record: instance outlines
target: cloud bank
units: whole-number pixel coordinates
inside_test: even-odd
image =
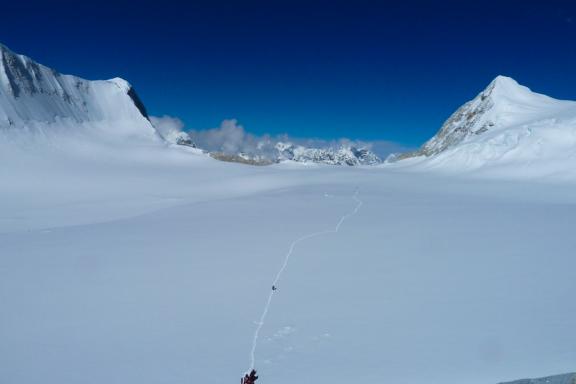
[[[162,117],[151,117],[152,123],[163,137],[169,140],[183,133],[187,134],[194,143],[200,148],[212,152],[221,152],[227,154],[234,154],[243,153],[253,156],[258,156],[272,159],[277,152],[275,146],[278,142],[282,142],[316,148],[338,148],[342,146],[353,146],[357,148],[366,148],[377,154],[380,158],[385,159],[390,153],[403,152],[408,149],[394,142],[382,140],[372,141],[361,141],[344,138],[332,140],[328,140],[309,138],[296,138],[285,135],[255,135],[248,132],[234,119],[224,120],[219,127],[205,130],[193,130],[185,131],[183,122],[178,118],[167,116]]]
[[[150,116],[150,120],[152,124],[156,129],[161,136],[168,142],[174,144],[190,144],[193,142],[187,132],[184,132],[184,123],[178,118],[165,115],[161,117]]]

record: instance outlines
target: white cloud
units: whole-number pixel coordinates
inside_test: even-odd
[[[174,144],[178,143],[187,142],[190,140],[189,134],[183,131],[184,123],[179,119],[175,117],[165,115],[161,117],[150,116],[150,120],[152,124],[162,137],[167,141]]]
[[[179,132],[183,130],[185,124],[178,118],[165,115],[164,116],[158,117],[154,116],[150,116],[150,120],[152,124],[158,131],[162,135],[175,131]]]
[[[223,121],[219,127],[206,130],[189,131],[191,138],[198,146],[209,151],[221,152],[229,154],[236,154],[240,152],[267,157],[272,155],[276,141],[268,135],[257,136],[246,132],[242,125],[238,124],[237,120],[233,119]]]
[[[341,146],[354,146],[358,148],[368,148],[384,159],[391,153],[405,151],[405,148],[396,143],[382,140],[374,141],[361,141],[344,138],[332,140],[305,138],[296,138],[285,135],[255,135],[248,132],[240,125],[236,119],[223,120],[219,127],[205,130],[191,130],[186,132],[195,144],[200,148],[213,152],[222,152],[228,154],[236,154],[241,152],[251,155],[257,155],[267,158],[271,158],[276,154],[275,145],[280,141],[308,147],[323,148],[337,148]],[[184,125],[180,119],[168,116],[161,117],[151,117],[152,124],[157,128],[161,135],[169,140],[176,133],[184,132]]]

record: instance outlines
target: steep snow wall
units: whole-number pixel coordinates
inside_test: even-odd
[[[111,140],[115,138],[136,138],[155,141],[162,141],[150,122],[144,105],[130,84],[124,80],[119,78],[103,81],[90,81],[74,76],[61,74],[54,70],[40,64],[25,56],[17,54],[0,44],[0,131],[11,136],[17,135],[24,136],[32,134],[50,135],[58,133],[67,135],[90,134],[100,135]]]

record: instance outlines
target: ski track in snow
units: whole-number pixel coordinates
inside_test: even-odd
[[[359,193],[359,189],[356,189],[352,197],[356,204],[354,209],[341,217],[337,224],[334,228],[320,231],[305,235],[293,241],[290,246],[286,254],[282,265],[275,277],[271,286],[276,286],[282,276],[297,245],[306,240],[316,237],[328,234],[338,233],[343,223],[352,216],[356,215],[363,204],[363,201],[358,197]],[[264,324],[272,302],[275,292],[274,290],[270,290],[263,312],[258,322],[253,338],[250,356],[250,371],[255,368],[255,355],[260,332]]]

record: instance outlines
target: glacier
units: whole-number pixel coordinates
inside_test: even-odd
[[[473,124],[456,123],[469,131],[438,152],[373,167],[306,166],[295,161],[259,167],[217,161],[192,147],[167,141],[152,125],[127,82],[119,80],[89,82],[50,70],[2,47],[0,117],[0,382],[9,384],[90,383],[236,383],[252,363],[253,339],[274,283],[278,287],[259,332],[253,360],[262,382],[291,383],[297,377],[305,383],[390,382],[409,384],[416,382],[485,384],[573,371],[576,358],[574,256],[576,245],[572,227],[576,211],[575,179],[480,178],[473,172],[439,172],[442,156],[460,156],[467,161],[461,169],[479,172],[490,167],[469,149],[511,132],[512,136],[530,126],[540,138],[562,134],[567,151],[572,104],[535,96],[507,79],[499,79],[490,92],[494,101],[480,107],[482,96],[471,107],[484,115]],[[505,146],[498,168],[518,162],[533,149]],[[569,384],[573,375],[519,382]],[[547,159],[531,158],[533,167]],[[552,142],[541,141],[542,152]]]
[[[281,165],[254,167],[225,163],[185,152],[174,155],[158,152],[152,160],[127,152],[91,161],[73,156],[63,160],[48,153],[10,158],[10,167],[1,167],[0,210],[0,352],[0,381],[27,384],[52,382],[115,383],[193,382],[230,383],[249,368],[253,333],[276,274],[291,243],[298,238],[334,227],[340,218],[356,206],[351,198],[357,188],[364,206],[335,233],[299,242],[284,272],[261,334],[254,361],[263,382],[287,383],[302,372],[310,382],[379,382],[383,379],[406,384],[422,380],[446,383],[494,383],[526,376],[536,377],[573,370],[576,338],[572,322],[576,315],[573,254],[576,247],[571,224],[576,211],[574,184],[511,182],[397,172],[373,168]]]

